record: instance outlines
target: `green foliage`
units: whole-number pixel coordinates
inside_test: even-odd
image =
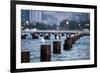
[[[86,29],[90,29],[90,25],[88,26],[84,25],[86,24],[90,24],[90,22],[88,21],[82,21],[79,23],[75,21],[73,21],[64,20],[60,22],[60,24],[59,28],[62,30],[67,30],[68,27],[68,30],[75,30]],[[69,23],[67,26],[66,22],[68,21]],[[79,24],[80,24],[80,25],[79,26]]]
[[[31,29],[36,28],[40,30],[48,30],[46,29],[50,30],[48,29],[53,29],[51,26],[43,23],[37,23],[39,22],[35,23],[35,26],[34,23],[30,23],[27,25],[26,23],[24,26],[22,21],[22,27],[23,25],[24,29],[27,28]]]
[[[60,28],[63,29],[65,29],[66,31],[67,28],[71,30],[75,29],[79,29],[79,26],[77,22],[75,21],[74,21],[63,20],[60,24]],[[66,24],[67,21],[70,23],[68,24]]]
[[[74,21],[65,20],[61,21],[59,26],[55,24],[50,25],[42,23],[36,22],[31,23],[27,24],[25,22],[21,22],[21,23],[24,28],[23,29],[29,28],[30,29],[37,28],[39,30],[57,30],[57,26],[59,29],[60,30],[79,30],[86,29],[90,29],[90,25],[88,26],[84,25],[86,24],[90,24],[91,23],[87,20],[88,21],[82,21],[79,23],[75,21]],[[68,24],[65,22],[70,22]],[[80,24],[80,25],[79,26],[79,24]]]

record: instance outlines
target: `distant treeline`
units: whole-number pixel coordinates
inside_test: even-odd
[[[25,22],[21,22],[21,24],[23,27],[23,29],[27,28],[31,29],[36,28],[40,30],[57,30],[58,27],[58,30],[73,30],[78,29],[76,30],[80,29],[78,30],[85,29],[90,29],[90,25],[87,26],[86,24],[90,24],[90,21],[82,21],[79,23],[75,21],[73,21],[63,20],[62,23],[61,21],[59,25],[53,24],[51,25],[43,23],[35,22],[26,24]],[[69,23],[67,26],[66,22],[68,21]]]

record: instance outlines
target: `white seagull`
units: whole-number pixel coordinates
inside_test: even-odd
[[[45,43],[44,37],[41,37],[41,42],[44,43]]]
[[[59,40],[59,36],[58,35],[56,36],[57,40]]]

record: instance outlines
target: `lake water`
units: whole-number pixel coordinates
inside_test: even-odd
[[[75,42],[75,44],[73,44],[73,48],[69,51],[67,51],[63,50],[63,47],[65,36],[62,36],[60,40],[58,41],[61,41],[61,54],[53,54],[53,47],[52,49],[53,45],[53,41],[55,41],[54,35],[52,34],[50,38],[50,40],[45,40],[45,42],[44,44],[41,40],[41,38],[44,38],[39,36],[39,39],[35,39],[33,40],[29,32],[28,35],[26,38],[27,39],[22,40],[21,43],[21,51],[22,51],[27,48],[30,52],[30,58],[31,60],[30,61],[31,63],[40,62],[40,45],[45,44],[50,44],[51,46],[51,61],[62,61],[77,60],[86,60],[90,59],[90,36],[86,36],[82,37]]]

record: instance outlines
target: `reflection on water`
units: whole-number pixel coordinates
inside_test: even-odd
[[[51,35],[50,40],[46,40],[45,43],[41,42],[41,38],[43,38],[39,36],[39,39],[34,39],[34,41],[29,33],[27,37],[25,38],[27,39],[22,40],[21,43],[21,48],[22,46],[21,51],[22,51],[26,48],[29,50],[31,55],[30,56],[31,60],[30,61],[34,63],[35,62],[40,62],[40,45],[43,44],[50,44],[51,46],[51,61],[61,61],[76,60],[85,60],[90,59],[90,37],[88,36],[81,37],[80,39],[76,41],[76,42],[73,46],[73,48],[69,51],[67,51],[63,50],[63,47],[65,36],[62,36],[60,42],[61,40],[61,54],[57,55],[59,54],[53,54],[53,47],[52,49],[53,45],[53,41],[56,39],[54,39],[54,35]]]

